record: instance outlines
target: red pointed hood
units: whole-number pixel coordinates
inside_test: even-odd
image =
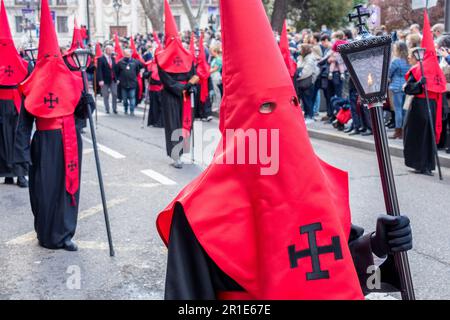
[[[155,55],[164,49],[163,48],[163,47],[157,33],[155,32],[153,32],[153,36],[155,43],[156,41],[157,47],[155,51]]]
[[[157,224],[161,237],[168,244],[172,216],[176,205],[182,206],[190,225],[203,249],[222,270],[246,290],[249,299],[363,299],[362,293],[348,245],[351,224],[347,174],[324,163],[316,156],[310,142],[293,84],[275,39],[261,0],[224,0],[220,3],[221,11],[223,46],[223,75],[224,95],[221,107],[221,125],[224,135],[211,165],[180,194],[158,218]],[[323,274],[313,273],[312,259],[301,254],[316,252],[308,239],[308,232],[315,236],[318,247],[330,249],[318,257]],[[252,30],[251,36],[242,30]],[[271,160],[263,155],[271,154]]]
[[[279,46],[284,60],[286,65],[288,68],[291,77],[294,77],[297,68],[297,64],[296,63],[292,58],[290,51],[288,36],[287,29],[286,20],[283,25],[283,29],[281,34]]]
[[[116,32],[114,35],[115,46],[114,48],[116,55],[116,62],[120,61],[124,56],[123,52],[118,35]]]
[[[185,49],[179,38],[175,38],[174,40],[170,42],[168,46],[162,51],[156,54],[155,59],[159,67],[165,71],[169,73],[187,73],[193,68],[194,58],[189,51]]]
[[[209,83],[208,85],[210,74],[210,67],[207,61],[206,56],[204,45],[204,34],[202,31],[199,41],[199,54],[197,58],[197,67],[196,71],[200,79],[200,88],[201,86],[200,95],[200,99],[203,104],[207,100],[209,93]]]
[[[172,13],[168,0],[164,0],[164,4],[165,24],[165,46],[169,46],[167,45],[174,39],[179,37],[178,29],[176,23],[175,19]]]
[[[71,55],[76,49],[85,47],[84,44],[81,33],[81,30],[79,26],[78,25],[77,20],[78,19],[74,18],[74,27],[73,34],[72,43],[70,48],[65,55]]]
[[[424,20],[423,37],[421,46],[426,49],[425,55],[423,63],[424,66],[425,76],[427,79],[427,86],[429,91],[437,93],[441,93],[446,92],[446,79],[444,74],[442,70],[439,65],[438,61],[434,42],[427,10],[425,10],[424,15]],[[422,77],[422,73],[419,65],[412,67],[411,71],[416,79],[418,80]],[[406,76],[409,77],[409,72]]]
[[[195,37],[194,32],[191,32],[190,42],[189,49],[190,47],[190,51],[194,58],[194,60],[196,56],[195,41]]]
[[[28,64],[20,57],[14,44],[9,25],[5,6],[3,0],[1,0],[0,15],[0,87],[12,87],[16,86],[26,78],[27,74],[27,68]]]
[[[70,71],[64,62],[59,47],[55,30],[49,8],[48,0],[42,0],[41,12],[40,31],[38,58],[34,69],[31,75],[26,81],[21,84],[20,89],[25,97],[25,106],[28,111],[37,117],[48,118],[53,118],[66,116],[73,113],[80,98],[83,86],[81,77],[76,75]],[[54,103],[50,103],[49,100],[54,100]]]
[[[145,62],[141,55],[139,54],[137,49],[135,43],[133,36],[131,36],[130,41],[130,47],[132,51],[132,58],[139,61],[144,65],[145,65]]]
[[[98,60],[103,54],[101,46],[99,42],[97,42],[96,45],[95,51],[95,55],[94,62],[95,66],[97,66]]]

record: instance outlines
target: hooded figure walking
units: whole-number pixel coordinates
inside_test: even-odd
[[[92,103],[93,99],[90,95],[82,94],[83,86],[82,79],[77,73],[70,71],[66,65],[60,52],[56,34],[49,9],[48,0],[42,0],[41,11],[41,36],[39,40],[38,58],[35,68],[29,78],[20,85],[20,91],[25,96],[17,132],[16,145],[21,146],[28,146],[30,151],[17,161],[30,164],[30,171],[29,175],[31,208],[35,219],[35,229],[39,243],[43,247],[50,249],[63,249],[75,252],[78,248],[72,240],[76,230],[80,189],[80,180],[82,156],[82,142],[79,129],[76,125],[76,121],[87,118],[87,103]],[[37,129],[33,137],[30,150],[29,142],[34,121]]]
[[[5,184],[14,184],[14,177],[18,177],[17,182],[19,186],[24,188],[28,187],[28,183],[25,177],[28,173],[28,166],[25,164],[14,164],[14,146],[15,134],[21,106],[21,98],[18,89],[18,85],[28,76],[28,63],[21,58],[15,47],[11,33],[3,0],[2,0],[0,11],[0,177],[5,177]],[[22,149],[18,152],[24,152]]]
[[[165,0],[165,46],[164,50],[156,54],[156,62],[158,66],[160,80],[163,86],[161,97],[161,101],[163,113],[163,121],[165,129],[166,145],[167,155],[173,159],[173,166],[178,169],[183,168],[181,156],[189,150],[189,139],[193,123],[191,99],[190,93],[192,89],[199,81],[199,77],[195,75],[194,58],[192,54],[184,48],[181,42],[173,15],[167,0]]]
[[[381,290],[398,288],[398,278],[393,266],[393,252],[410,250],[413,238],[407,217],[379,216],[376,233],[364,235],[364,230],[351,225],[347,174],[321,161],[314,152],[308,137],[302,113],[290,75],[276,42],[261,0],[224,0],[220,2],[224,53],[224,97],[221,107],[220,129],[223,137],[211,165],[180,194],[158,217],[157,226],[162,239],[168,246],[168,260],[165,299],[239,299],[269,300],[274,299],[362,299],[372,288],[367,286],[367,279],[374,273],[368,273],[368,267],[374,265],[374,255],[385,258],[381,268]],[[249,164],[230,161],[243,147],[237,141],[241,131],[259,133],[259,147],[266,143],[266,149],[280,152],[272,152],[272,160],[278,164],[270,168],[264,158]],[[243,30],[254,30],[250,38]],[[249,143],[245,151],[253,150]]]

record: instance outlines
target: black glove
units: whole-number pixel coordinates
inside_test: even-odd
[[[87,119],[89,116],[88,109],[88,105],[90,105],[91,109],[91,114],[95,111],[96,107],[95,101],[92,95],[88,93],[83,93],[80,103],[81,107],[81,111],[80,118]]]
[[[373,253],[379,257],[383,257],[390,254],[412,250],[413,245],[412,232],[409,218],[405,216],[394,217],[386,215],[383,215],[378,218],[376,230],[376,233],[372,235],[371,244]]]

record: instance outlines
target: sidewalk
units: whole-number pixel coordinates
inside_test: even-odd
[[[320,121],[317,121],[307,126],[310,137],[313,138],[327,141],[361,149],[371,151],[375,151],[375,145],[373,136],[363,136],[359,135],[355,136],[351,136],[341,131],[336,130],[333,126]],[[403,152],[403,144],[402,140],[393,140],[389,139],[389,143],[391,155],[402,158],[404,157]],[[444,151],[439,151],[439,156],[442,167],[450,168],[450,154],[448,154]],[[392,130],[388,130],[388,135],[392,135]]]

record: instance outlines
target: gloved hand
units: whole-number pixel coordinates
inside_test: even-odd
[[[385,215],[383,215],[378,218],[376,230],[376,233],[372,235],[371,244],[373,253],[379,257],[383,257],[389,254],[408,251],[412,249],[413,245],[412,232],[409,218],[405,216],[396,217]]]
[[[89,104],[91,108],[91,114],[94,113],[94,112],[96,108],[95,100],[92,95],[88,93],[84,93],[81,99],[82,108],[83,112],[83,116],[86,120],[89,117],[87,104],[88,105]]]
[[[341,73],[340,77],[341,81],[345,81],[346,77],[344,73]]]
[[[328,75],[328,79],[331,80],[333,80],[333,73],[330,72]]]
[[[209,95],[210,99],[213,99],[215,95],[215,94],[214,90],[210,90],[212,91],[209,91]]]

